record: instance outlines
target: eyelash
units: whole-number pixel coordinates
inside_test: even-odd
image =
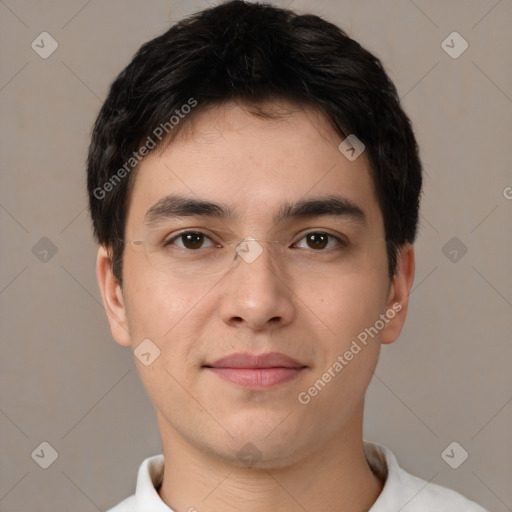
[[[183,231],[163,241],[162,246],[167,247],[174,244],[175,241],[188,234],[196,234],[202,235],[213,243],[215,243],[211,238],[211,237],[200,231],[189,230],[187,231]],[[327,235],[330,239],[334,239],[342,249],[348,247],[348,243],[344,240],[339,237],[327,232],[323,231],[310,231],[306,233],[296,242],[292,245],[295,245],[299,242],[304,239],[308,236],[313,234],[320,235]],[[179,247],[179,249],[194,252],[204,248],[202,247],[198,249],[189,249],[185,247]],[[323,249],[320,250],[310,249],[316,252],[324,252],[333,248]]]

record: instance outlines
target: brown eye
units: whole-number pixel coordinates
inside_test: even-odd
[[[327,246],[329,239],[329,235],[322,233],[311,233],[306,236],[307,243],[310,248],[315,249],[323,249]]]
[[[185,247],[189,249],[197,249],[201,247],[204,241],[205,236],[201,233],[186,233],[181,235],[182,240]]]

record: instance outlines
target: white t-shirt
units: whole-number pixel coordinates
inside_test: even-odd
[[[385,482],[381,494],[368,512],[487,512],[484,508],[460,495],[459,493],[436,484],[429,483],[408,473],[400,468],[394,455],[388,448],[378,444],[364,441],[364,452],[371,469]],[[156,489],[160,486],[162,480],[164,467],[164,458],[162,454],[145,459],[139,469],[135,494],[129,497],[107,512],[175,512],[161,500]]]

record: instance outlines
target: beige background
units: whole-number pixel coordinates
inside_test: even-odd
[[[84,165],[90,129],[111,81],[142,43],[166,30],[174,21],[207,5],[207,1],[0,0],[1,29],[0,82],[2,190],[0,200],[2,263],[0,272],[1,336],[0,441],[1,445],[0,506],[1,512],[69,510],[87,512],[106,509],[133,492],[137,469],[143,458],[161,451],[153,408],[139,382],[130,351],[119,347],[111,338],[95,280],[95,248],[87,215]],[[421,227],[417,245],[417,273],[407,325],[399,341],[385,349],[368,394],[365,437],[385,444],[393,450],[404,468],[426,479],[456,489],[494,512],[512,510],[511,473],[511,329],[512,287],[511,276],[512,188],[511,157],[512,79],[510,63],[512,7],[511,0],[396,0],[384,2],[347,0],[301,1],[274,2],[322,15],[343,27],[382,59],[399,91],[418,136],[426,172]],[[42,31],[48,31],[60,46],[48,59],[42,59],[30,46]],[[451,469],[440,455],[451,442],[457,441],[470,455],[458,469]],[[30,455],[45,440],[59,453],[56,461],[44,471]],[[456,30],[470,46],[455,60],[442,49],[441,42]],[[453,246],[441,250],[453,236],[468,248],[466,255],[454,262]],[[58,252],[40,253],[49,244],[39,239],[49,238]]]

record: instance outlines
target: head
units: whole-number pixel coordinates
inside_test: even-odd
[[[95,124],[88,159],[88,188],[94,232],[99,245],[98,276],[113,335],[119,343],[136,349],[147,338],[161,353],[148,367],[137,361],[144,384],[157,409],[161,429],[168,428],[194,444],[230,460],[242,445],[258,440],[269,465],[305,454],[361,413],[364,394],[378,359],[380,343],[391,343],[403,327],[414,270],[413,244],[416,235],[421,184],[421,166],[412,127],[379,60],[337,27],[317,17],[263,5],[232,1],[201,12],[178,23],[163,35],[143,45],[114,82]],[[146,247],[126,242],[169,239],[171,225],[175,233],[188,227],[204,231],[220,250],[249,236],[260,240],[261,254],[250,263],[239,260],[223,274],[189,278],[163,271],[153,264]],[[292,380],[263,390],[242,388],[211,373],[211,363],[233,352],[253,353],[280,352],[299,362],[303,368]],[[365,149],[355,160],[339,149],[340,143],[354,140],[354,134]],[[312,266],[296,261],[297,251],[321,252],[327,240],[326,251]],[[298,411],[276,433],[261,441],[291,409]],[[284,449],[282,440],[293,436],[299,443]],[[354,355],[344,365],[337,358],[349,351]],[[146,220],[156,212],[157,221],[150,230]],[[317,392],[303,394],[318,378]]]

